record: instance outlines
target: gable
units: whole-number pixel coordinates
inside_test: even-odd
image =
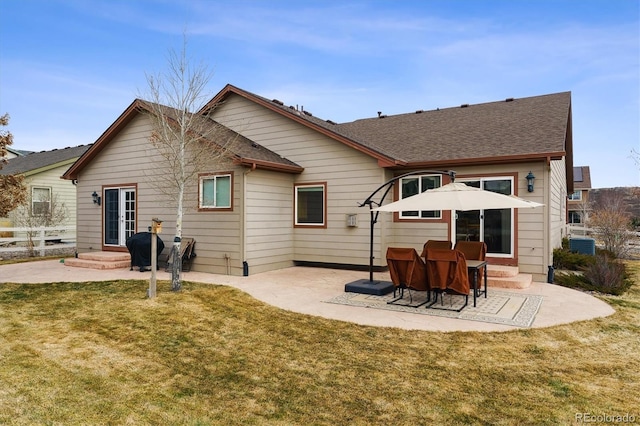
[[[221,128],[225,138],[235,138],[232,154],[235,162],[246,167],[263,168],[271,170],[278,170],[290,173],[300,173],[303,169],[296,164],[256,144],[252,141],[228,129]],[[149,105],[145,101],[136,98],[96,141],[69,169],[62,177],[66,179],[76,179],[81,171],[95,159],[98,154],[108,146],[115,137],[128,126],[130,122],[143,112],[150,112]],[[172,109],[167,107],[167,113],[171,114]],[[212,121],[212,126],[219,124]]]

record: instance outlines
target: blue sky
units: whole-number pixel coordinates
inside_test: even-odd
[[[640,150],[640,0],[552,0],[295,1],[47,0],[0,0],[0,115],[8,111],[15,149],[39,151],[94,142],[136,97],[148,91],[145,75],[165,70],[168,49],[180,49],[186,32],[189,56],[211,68],[214,74],[208,89],[211,97],[229,83],[268,98],[277,98],[290,105],[300,105],[321,118],[341,122],[376,116],[378,111],[393,114],[568,91],[572,91],[574,165],[590,165],[593,187],[640,186],[640,172],[630,157],[631,149]]]

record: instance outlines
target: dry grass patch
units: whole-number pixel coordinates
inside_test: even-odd
[[[572,424],[576,413],[609,414],[633,413],[639,421],[640,385],[637,376],[640,366],[640,289],[637,283],[626,296],[605,297],[618,311],[611,317],[544,329],[530,329],[504,333],[437,333],[362,326],[293,313],[268,306],[233,288],[187,283],[179,295],[169,292],[169,282],[160,282],[158,299],[145,300],[146,281],[122,281],[102,283],[4,284],[0,288],[0,423],[21,424],[397,424]]]

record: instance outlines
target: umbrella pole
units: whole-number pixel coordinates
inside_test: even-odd
[[[374,213],[371,209],[373,205],[369,204],[370,208],[370,251],[369,274],[369,281],[374,284],[373,275],[373,271],[374,255],[373,251],[374,239],[374,226],[376,221],[374,218]]]

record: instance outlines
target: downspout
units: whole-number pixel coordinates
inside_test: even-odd
[[[241,240],[242,244],[241,255],[243,266],[243,275],[248,276],[247,248],[247,235],[246,231],[247,219],[246,205],[247,201],[247,178],[249,174],[257,168],[257,164],[255,162],[251,164],[251,168],[244,171],[243,174],[242,202],[241,235]]]

